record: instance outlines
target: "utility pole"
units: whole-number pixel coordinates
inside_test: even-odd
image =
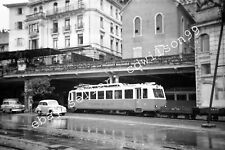
[[[213,81],[211,93],[210,98],[209,111],[208,115],[207,124],[203,124],[202,127],[215,127],[215,125],[214,124],[210,124],[211,118],[211,111],[213,99],[214,95],[215,87],[216,80],[218,67],[219,60],[219,56],[221,47],[222,38],[224,25],[225,19],[225,0],[222,0],[222,4],[221,5],[216,3],[214,4],[216,5],[220,8],[221,14],[221,27],[219,39],[217,54],[216,59],[215,68],[214,72]]]

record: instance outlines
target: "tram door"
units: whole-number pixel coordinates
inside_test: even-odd
[[[135,95],[136,103],[135,101],[136,105],[135,103],[136,107],[136,111],[142,111],[141,107],[142,109],[141,102],[141,88],[135,88]]]

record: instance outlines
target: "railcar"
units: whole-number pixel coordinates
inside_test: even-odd
[[[166,90],[165,93],[167,98],[166,107],[161,107],[160,112],[161,115],[165,115],[171,118],[176,118],[179,116],[185,116],[186,119],[196,119],[196,116],[204,116],[208,117],[209,109],[209,98],[206,98],[204,102],[199,106],[197,106],[196,97],[196,92],[194,88],[190,89],[184,88],[178,88],[174,89]],[[211,109],[212,119],[216,121],[216,119],[217,121],[219,116],[225,116],[225,109],[223,105],[219,106],[213,106]]]
[[[147,113],[156,114],[160,109],[162,107],[166,105],[166,99],[163,87],[153,82],[148,83],[136,84],[130,84],[116,83],[110,84],[88,85],[81,85],[76,87],[76,89],[69,91],[68,100],[68,109],[77,110],[89,110],[96,111],[100,110],[107,111],[124,111],[130,113]]]
[[[174,88],[176,89],[170,89],[165,91],[165,92],[167,99],[166,107],[161,107],[160,112],[161,115],[166,115],[171,118],[176,118],[179,116],[185,116],[186,119],[195,119],[196,115],[197,115],[196,110],[196,93],[194,89],[178,88]]]

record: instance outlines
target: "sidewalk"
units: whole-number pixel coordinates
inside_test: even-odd
[[[26,150],[78,150],[73,148],[72,148],[60,145],[49,145],[45,143],[32,141],[31,140],[21,139],[13,137],[6,136],[2,135],[0,135],[0,145],[8,147],[13,149],[13,148],[17,149]]]

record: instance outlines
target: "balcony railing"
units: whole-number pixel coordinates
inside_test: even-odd
[[[44,2],[56,1],[54,0],[29,0],[28,6],[29,5],[35,5],[40,4]]]
[[[48,10],[46,13],[47,16],[55,15],[68,12],[72,11],[76,11],[77,9],[77,11],[81,9],[84,9],[85,5],[84,7],[84,4],[79,4],[81,5],[75,4],[70,4],[72,5],[61,7],[56,9]]]
[[[51,31],[52,34],[58,34],[59,33],[59,29],[57,28],[52,28]]]
[[[26,21],[30,21],[40,19],[45,19],[45,17],[46,17],[44,12],[38,12],[40,13],[30,14],[32,15],[27,15],[26,18],[27,18]]]
[[[100,69],[126,67],[128,67],[134,65],[138,62],[136,61],[143,62],[147,60],[148,63],[142,66],[158,66],[159,70],[161,65],[163,69],[164,67],[162,66],[175,67],[170,65],[190,65],[194,67],[195,61],[195,59],[194,54],[187,54],[180,56],[181,55],[176,55],[166,56],[157,57],[154,60],[150,57],[146,58],[142,58],[124,59],[113,61],[103,61],[105,62],[99,61],[92,61],[80,62],[70,63],[51,65],[46,66],[46,65],[39,66],[33,67],[28,67],[25,71],[25,72],[18,71],[18,70],[19,69],[10,67],[11,68],[5,68],[3,74],[3,78],[5,75],[9,75],[24,74],[22,75],[27,74],[27,75],[36,73],[36,74],[40,73],[61,72],[69,71],[73,70],[92,69]]]
[[[63,32],[71,32],[71,26],[69,24],[68,26],[64,26],[63,28]]]
[[[39,35],[39,30],[33,30],[35,31],[30,31],[29,34],[30,38],[35,37]]]
[[[83,22],[81,23],[75,24],[75,28],[76,30],[80,30],[84,28],[84,23]]]

